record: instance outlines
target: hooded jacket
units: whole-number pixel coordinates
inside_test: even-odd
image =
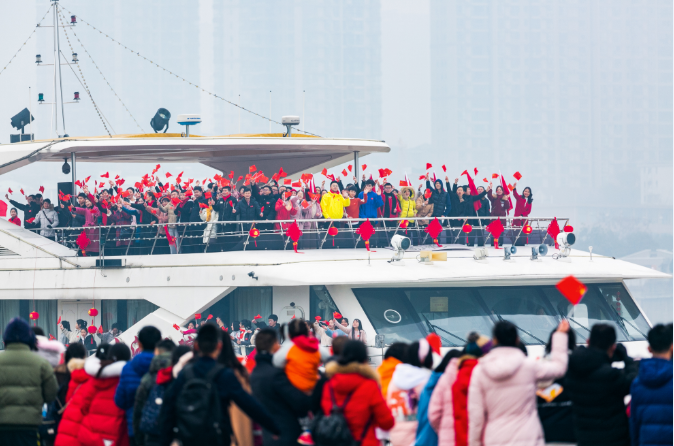
[[[55,439],[54,446],[77,446],[80,444],[78,438],[79,429],[83,419],[82,408],[83,398],[74,399],[74,396],[78,394],[90,377],[84,369],[85,359],[74,358],[69,361],[67,366],[70,373],[70,378],[64,403],[65,407],[58,428],[57,435]]]
[[[359,214],[359,218],[378,218],[378,210],[384,203],[381,195],[377,194],[373,188],[369,193],[361,192],[357,197],[363,202],[360,206]]]
[[[47,360],[53,368],[54,368],[63,363],[64,359],[65,347],[62,343],[57,340],[50,340],[44,336],[36,336],[37,342],[37,354]]]
[[[126,364],[119,380],[119,385],[114,396],[114,403],[121,409],[126,411],[129,437],[134,437],[133,422],[135,395],[143,376],[148,372],[152,360],[154,356],[153,352],[143,351],[135,356],[130,362]]]
[[[429,204],[433,204],[433,210],[432,217],[440,217],[445,216],[445,212],[447,207],[448,194],[445,190],[443,184],[441,180],[437,179],[434,184],[440,184],[441,187],[439,191],[431,184],[430,180],[427,180],[426,183],[427,188],[433,191],[431,196],[429,199]]]
[[[408,217],[411,218],[415,217],[417,212],[416,208],[416,204],[414,199],[415,195],[415,190],[411,187],[406,186],[401,188],[401,190],[397,197],[399,202],[400,213],[400,217],[404,218]],[[405,190],[409,190],[410,194],[409,199],[406,199],[402,196]]]
[[[44,403],[50,403],[56,397],[58,386],[53,370],[48,361],[31,351],[28,345],[20,342],[13,342],[6,345],[5,351],[0,354],[0,399],[0,428],[4,427],[23,428],[37,428],[42,422],[42,407]]]
[[[390,438],[392,446],[409,446],[414,443],[418,424],[417,411],[421,394],[427,383],[431,374],[430,370],[404,363],[398,365],[393,374],[388,390],[387,403],[396,422],[395,426],[390,432]]]
[[[340,193],[335,193],[330,191],[321,198],[321,207],[324,218],[329,219],[342,219],[344,215],[344,208],[349,206],[350,202],[350,198],[346,198]]]
[[[468,442],[470,446],[492,445],[515,446],[523,445],[544,446],[544,436],[537,412],[536,399],[536,382],[554,379],[564,375],[568,362],[566,333],[556,332],[552,338],[551,356],[549,361],[540,361],[526,357],[522,351],[515,347],[501,347],[495,348],[482,358],[472,372],[468,389]]]
[[[350,363],[346,365],[340,365],[334,361],[330,361],[326,366],[326,375],[329,379],[324,385],[321,402],[321,408],[325,414],[330,414],[333,406],[331,392],[333,393],[337,404],[341,407],[348,395],[352,395],[343,410],[344,416],[354,439],[358,441],[363,438],[361,446],[379,446],[380,442],[375,435],[375,428],[390,430],[394,425],[395,421],[381,394],[378,383],[378,377],[372,368],[367,364]],[[368,425],[367,433],[363,436],[366,425]]]
[[[171,364],[171,353],[163,353],[153,357],[149,369],[147,373],[143,375],[135,395],[135,400],[133,408],[133,432],[140,432],[140,426],[143,409],[152,388],[157,380],[159,370],[169,368]],[[142,444],[141,435],[136,435],[136,444]]]
[[[566,378],[566,389],[570,394],[573,405],[574,427],[578,444],[629,445],[630,439],[624,397],[629,394],[631,384],[638,372],[638,365],[631,358],[624,356],[625,368],[619,369],[611,367],[612,361],[605,351],[589,347],[577,347],[569,357],[569,368]],[[619,344],[616,351],[625,349]]]
[[[650,446],[671,444],[674,435],[672,426],[673,412],[673,393],[672,380],[673,374],[672,361],[659,358],[642,359],[639,368],[639,374],[632,384],[631,389],[631,399],[630,432],[633,446]]]
[[[82,415],[82,420],[78,432],[77,438],[81,446],[97,446],[110,444],[116,446],[128,446],[129,440],[125,412],[114,404],[115,392],[123,369],[127,363],[123,360],[105,366],[97,378],[102,362],[94,356],[90,356],[85,362],[84,370],[91,378],[76,392],[73,401],[74,405],[79,407]]]
[[[44,237],[54,237],[55,232],[52,228],[58,227],[59,221],[59,216],[57,212],[53,209],[46,209],[42,208],[36,215],[34,221],[35,227],[41,227],[40,235]]]
[[[381,384],[382,389],[382,394],[385,398],[388,393],[388,388],[394,372],[397,366],[403,362],[398,359],[393,357],[390,357],[383,360],[379,367],[378,366],[377,371]]]
[[[328,350],[320,347],[318,339],[300,335],[283,343],[281,347],[273,356],[273,365],[279,368],[284,369],[291,383],[298,389],[306,393],[310,393],[315,386],[319,378],[318,369],[319,365],[330,357]]]
[[[268,409],[281,433],[278,439],[274,440],[272,435],[268,430],[263,430],[263,445],[268,446],[296,446],[298,438],[302,431],[298,419],[306,415],[310,405],[310,397],[300,391],[291,384],[283,370],[272,366],[272,355],[265,352],[258,352],[255,357],[256,366],[251,375],[250,382],[253,394],[262,405]]]

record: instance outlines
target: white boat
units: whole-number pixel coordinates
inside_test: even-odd
[[[666,279],[672,276],[592,252],[554,250],[532,261],[532,249],[539,245],[522,246],[505,261],[503,249],[485,248],[482,259],[475,260],[476,248],[456,244],[464,235],[444,232],[438,246],[421,237],[411,237],[416,245],[396,252],[399,260],[391,261],[395,251],[381,246],[368,252],[352,227],[340,227],[341,240],[333,250],[325,226],[314,233],[314,250],[301,246],[297,254],[283,234],[270,231],[265,240],[276,238],[270,249],[254,249],[246,229],[226,235],[240,242],[229,251],[168,255],[148,255],[76,257],[76,251],[0,219],[0,302],[3,312],[15,307],[22,314],[41,308],[38,324],[55,335],[57,318],[72,321],[83,318],[107,330],[114,321],[125,327],[121,339],[132,345],[139,329],[151,324],[176,341],[183,339],[173,324],[184,327],[198,313],[232,321],[276,314],[282,324],[297,316],[312,321],[316,315],[326,319],[335,311],[362,322],[374,363],[391,342],[415,340],[432,332],[439,334],[445,348],[463,347],[467,333],[476,330],[489,335],[493,323],[503,318],[520,327],[520,336],[532,355],[541,355],[550,333],[562,318],[568,318],[581,343],[585,342],[594,323],[605,322],[616,325],[618,338],[633,356],[648,356],[645,336],[651,325],[625,286],[625,279]],[[384,142],[322,138],[286,138],[262,135],[206,138],[156,137],[74,138],[0,146],[0,175],[32,162],[61,162],[66,157],[82,162],[199,162],[224,171],[241,171],[253,163],[268,173],[283,167],[293,178],[342,163],[354,156],[391,150]],[[588,286],[582,301],[575,308],[555,289],[555,284],[571,274]],[[399,219],[379,222],[379,242],[388,241],[395,231],[404,236]],[[421,262],[420,249],[446,254],[446,261]],[[552,218],[531,218],[544,229]],[[512,240],[522,234],[507,221]],[[94,306],[100,312],[93,318],[86,313]],[[423,237],[411,224],[408,230]]]

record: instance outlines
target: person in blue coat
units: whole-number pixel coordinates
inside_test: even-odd
[[[672,334],[672,324],[665,325],[658,324],[648,332],[649,350],[652,354],[652,358],[641,360],[637,378],[633,382],[631,388],[631,400],[630,433],[632,446],[638,446],[671,445],[673,437],[673,399]]]
[[[146,326],[141,329],[138,334],[138,341],[141,352],[125,365],[122,371],[117,389],[115,393],[115,404],[121,409],[126,411],[128,432],[130,444],[136,444],[134,440],[133,423],[133,410],[136,392],[140,384],[142,378],[149,370],[150,365],[154,355],[154,350],[157,343],[161,341],[161,333],[156,327],[150,326]]]
[[[378,218],[378,209],[384,204],[380,194],[374,190],[375,182],[371,179],[366,181],[363,191],[357,196],[364,202],[360,205],[359,218]],[[367,199],[364,198],[367,194]]]

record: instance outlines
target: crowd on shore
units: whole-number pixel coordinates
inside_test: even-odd
[[[336,314],[331,321],[294,319],[280,326],[275,315],[253,318],[256,328],[246,321],[227,325],[219,318],[191,321],[181,333],[191,341],[176,344],[151,325],[139,330],[135,352],[117,338],[117,332],[101,333],[99,345],[89,355],[85,346],[89,340],[64,329],[62,341],[46,338],[40,328],[14,317],[3,331],[5,350],[0,353],[0,445],[110,446],[145,445],[259,445],[466,446],[540,446],[546,443],[570,443],[621,446],[659,445],[672,443],[672,324],[654,326],[647,335],[652,358],[633,360],[617,341],[615,328],[608,324],[592,325],[588,345],[578,346],[566,319],[551,333],[542,358],[529,357],[515,325],[505,320],[495,324],[491,335],[469,332],[465,346],[442,354],[439,336],[433,334],[412,343],[390,344],[376,368],[368,354],[366,335],[360,324]],[[254,345],[253,352],[244,357],[235,351],[243,342]]]
[[[123,188],[124,179],[109,180],[109,174],[91,191],[87,182],[77,182],[82,189],[75,198],[60,191],[58,199],[44,198],[41,192],[25,196],[25,204],[10,198],[11,188],[5,196],[11,205],[9,221],[40,233],[44,237],[72,246],[84,255],[98,255],[103,244],[108,255],[128,254],[130,244],[141,253],[149,253],[152,239],[159,237],[167,242],[166,251],[172,253],[204,252],[204,244],[212,250],[224,250],[222,237],[218,241],[218,234],[248,231],[253,225],[236,225],[238,221],[255,222],[255,227],[263,231],[286,230],[289,225],[264,222],[278,220],[296,220],[301,231],[328,227],[331,221],[336,226],[343,225],[345,220],[363,218],[417,218],[408,226],[421,229],[436,217],[465,217],[442,222],[458,234],[464,224],[482,227],[497,218],[505,218],[513,212],[512,226],[521,228],[532,211],[533,195],[530,187],[525,187],[520,195],[516,182],[510,184],[501,176],[491,175],[498,183],[494,188],[490,179],[483,178],[484,185],[477,186],[468,172],[466,184],[459,184],[459,177],[450,183],[449,177],[441,178],[427,174],[418,179],[424,181],[415,189],[407,176],[396,185],[389,181],[390,170],[380,169],[380,179],[352,177],[352,182],[345,185],[341,177],[322,173],[329,179],[318,186],[312,174],[303,174],[301,180],[294,182],[283,178],[283,169],[270,179],[259,172],[249,174],[234,181],[232,172],[229,179],[219,175],[210,180],[182,182],[182,173],[171,183],[169,172],[164,184],[155,172],[146,175],[132,187]],[[483,243],[482,232],[477,230],[470,242]],[[316,219],[327,220],[323,222],[308,221]],[[109,230],[92,229],[103,226]],[[521,179],[518,171],[513,177]]]

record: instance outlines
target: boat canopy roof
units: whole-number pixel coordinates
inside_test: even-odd
[[[75,152],[77,162],[128,163],[200,163],[218,170],[247,171],[250,165],[255,164],[260,171],[275,172],[282,167],[289,175],[333,167],[353,159],[353,152],[359,152],[360,157],[373,153],[390,153],[390,148],[384,141],[355,139],[325,138],[297,135],[285,138],[281,133],[219,136],[207,137],[191,135],[188,139],[176,133],[170,134],[117,135],[113,137],[73,137],[0,145],[0,175],[35,162],[61,162]]]

